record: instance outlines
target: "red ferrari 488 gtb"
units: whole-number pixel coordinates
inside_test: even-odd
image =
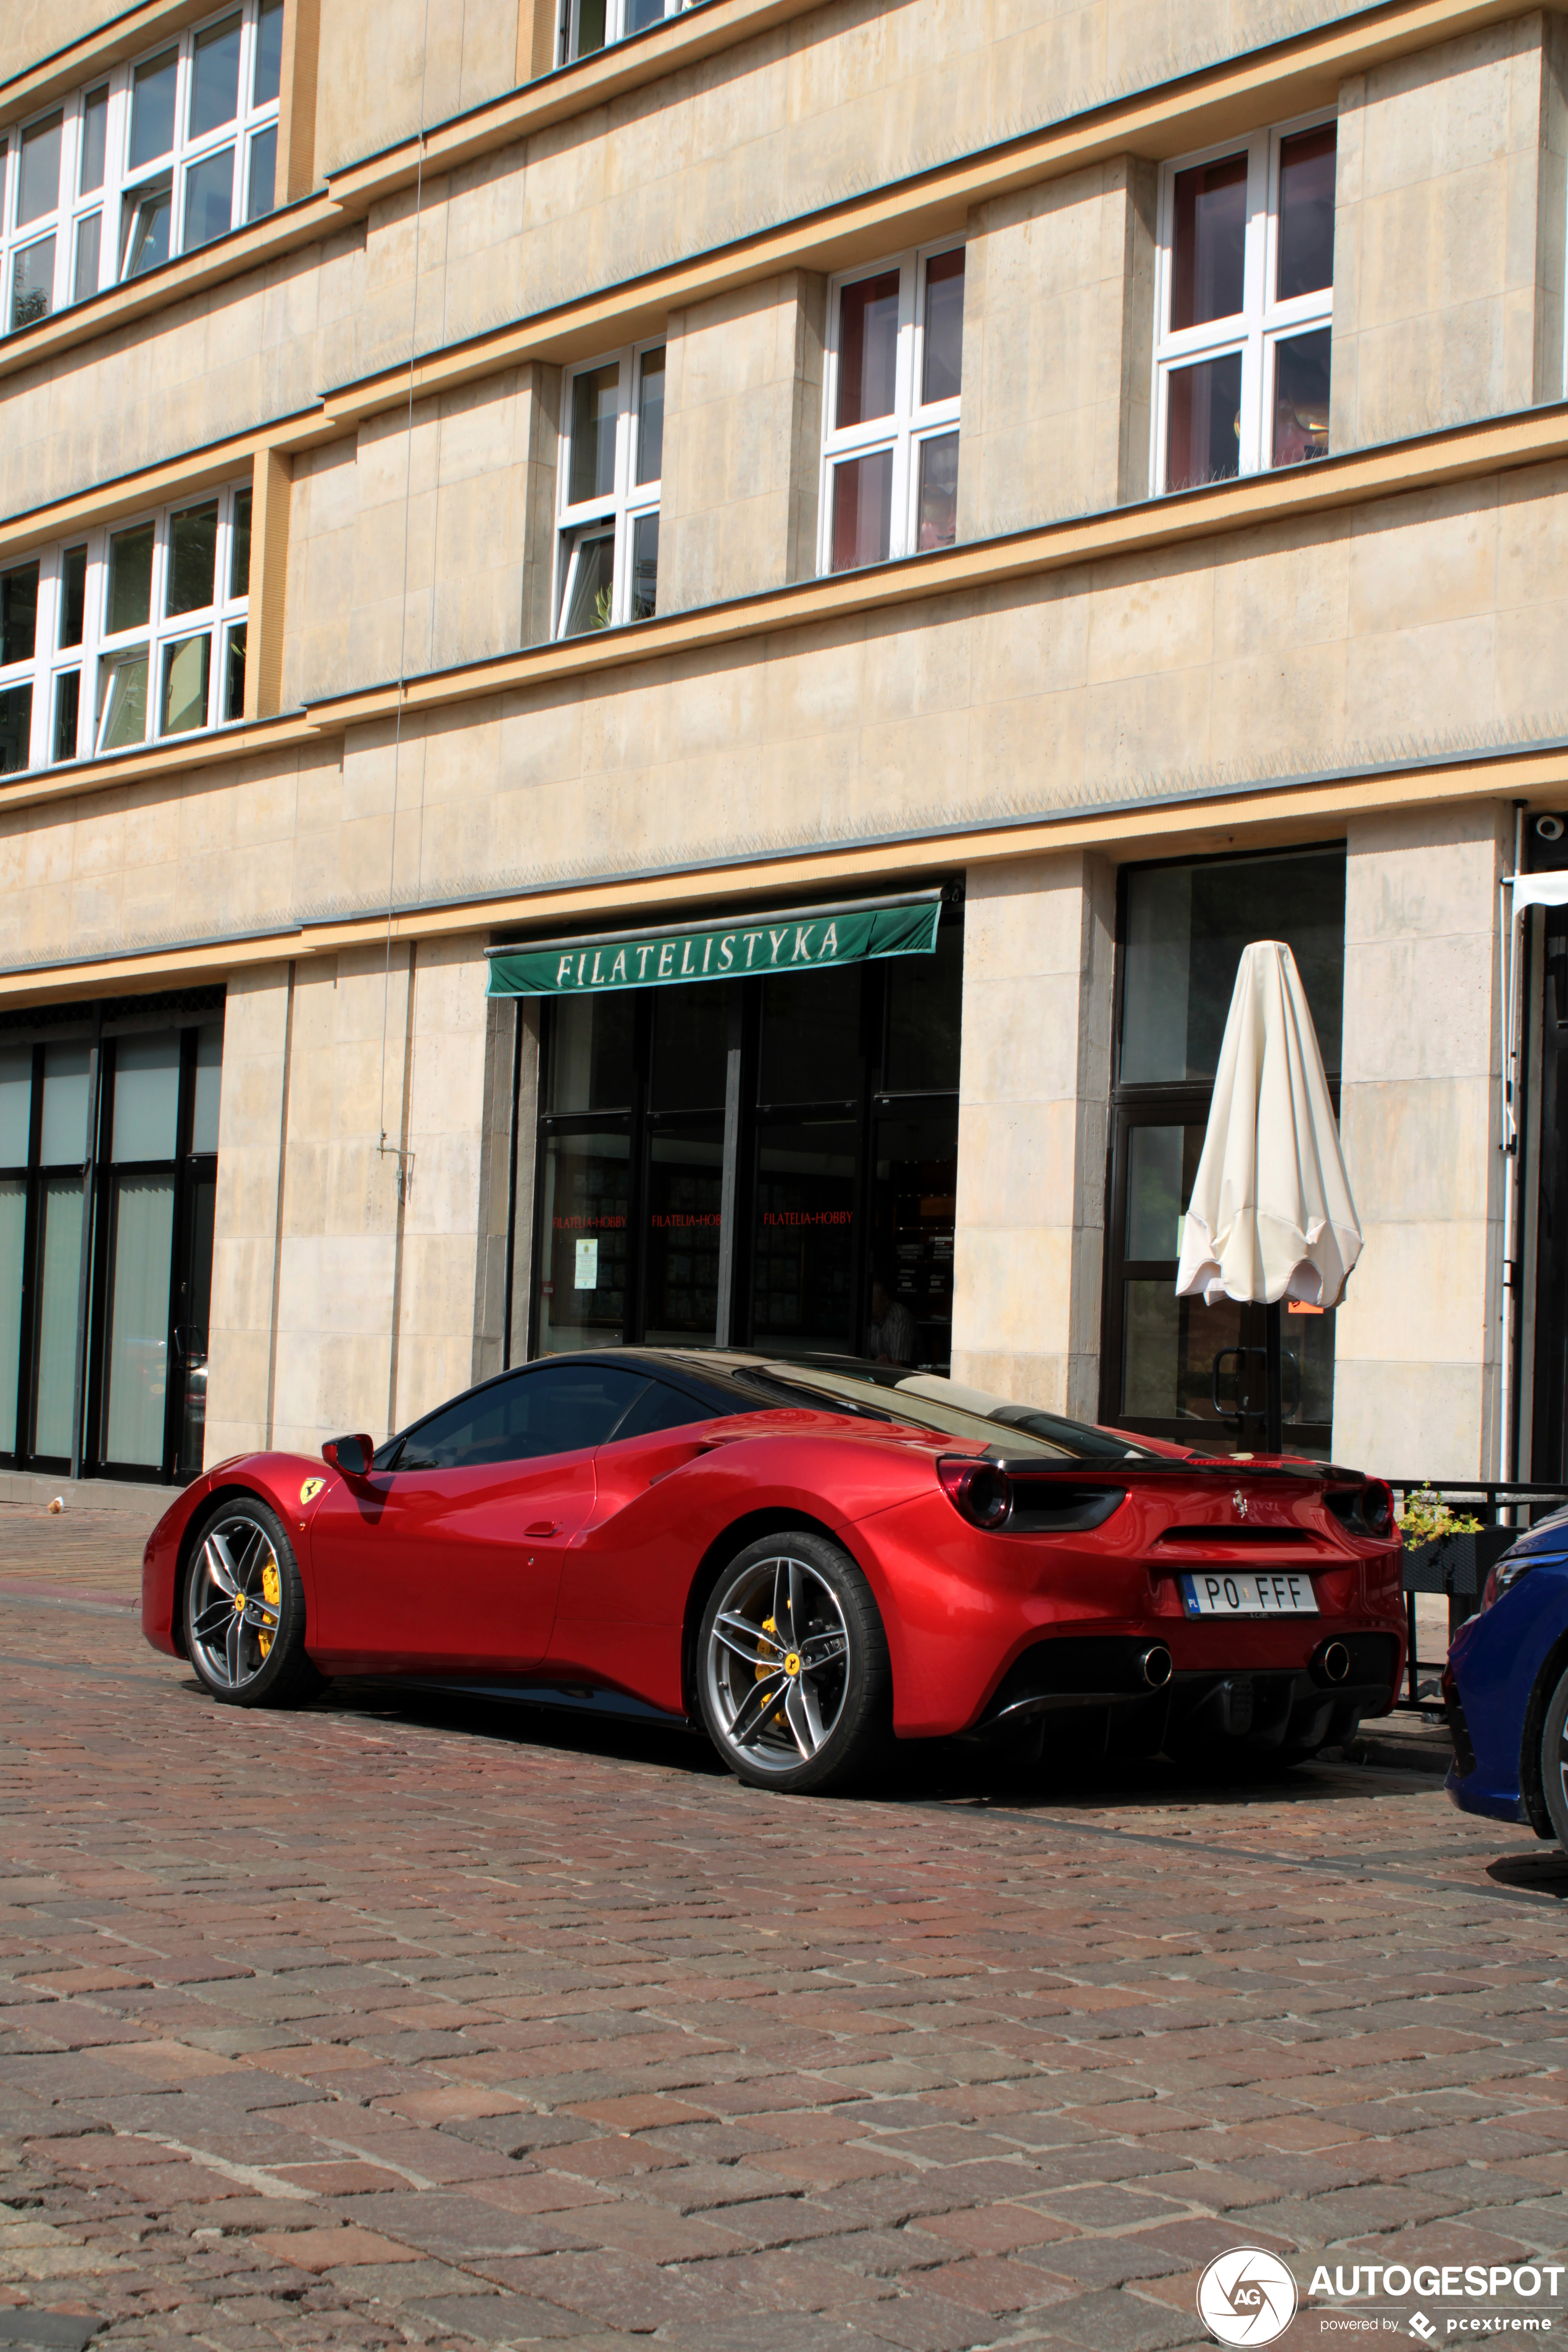
[[[609,1694],[703,1724],[728,1766],[749,1781],[784,1790],[823,1790],[852,1774],[886,1738],[990,1734],[1026,1749],[1047,1732],[1068,1737],[1074,1754],[1222,1754],[1262,1763],[1302,1759],[1392,1705],[1405,1648],[1398,1540],[1386,1486],[1310,1460],[1205,1457],[997,1401],[944,1380],[840,1360],[801,1362],[731,1353],[616,1349],[537,1361],[487,1381],[374,1449],[364,1436],[329,1443],[321,1461],[275,1452],[226,1461],[187,1487],[149,1538],[143,1561],[142,1627],[155,1647],[185,1656],[214,1697],[244,1705],[286,1704],[335,1674]]]

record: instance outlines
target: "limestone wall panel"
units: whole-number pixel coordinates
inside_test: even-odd
[[[274,964],[235,974],[226,990],[209,1335],[208,1405],[204,1455],[208,1464],[268,1444],[271,1413],[272,1313],[289,1046],[289,972],[287,964]]]
[[[1110,867],[1075,853],[972,870],[966,899],[953,1340],[954,1377],[1005,1395],[1080,1414],[1095,1412],[1099,1322],[1098,1265],[1103,1244],[1104,1099],[1108,1085],[1114,894]]]
[[[1347,868],[1344,1016],[1341,1123],[1346,1162],[1362,1219],[1364,1248],[1336,1318],[1334,1455],[1401,1475],[1459,1477],[1485,1475],[1495,1422],[1500,1329],[1500,1224],[1504,1162],[1497,1146],[1500,1045],[1498,904],[1509,819],[1501,806],[1468,804],[1351,821]]]
[[[1336,216],[1331,442],[1336,449],[1390,440],[1556,395],[1562,370],[1562,315],[1546,293],[1550,257],[1562,256],[1562,227],[1551,210],[1555,179],[1546,162],[1562,142],[1552,62],[1558,37],[1544,16],[1531,13],[1351,79],[1341,90],[1339,186]]]

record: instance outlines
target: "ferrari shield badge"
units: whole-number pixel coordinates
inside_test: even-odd
[[[300,1490],[300,1502],[301,1506],[309,1505],[322,1490],[326,1482],[323,1478],[315,1476],[305,1479]]]

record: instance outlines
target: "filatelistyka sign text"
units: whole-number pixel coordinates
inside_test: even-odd
[[[872,907],[798,911],[668,932],[645,932],[490,951],[488,992],[490,996],[566,995],[829,968],[862,961],[934,950],[941,906],[940,895],[934,893],[918,899]]]

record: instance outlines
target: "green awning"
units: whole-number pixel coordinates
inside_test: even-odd
[[[491,947],[487,993],[491,997],[564,995],[836,967],[862,961],[935,950],[942,892],[935,889],[899,898],[725,919],[689,928],[614,932],[585,938]]]

